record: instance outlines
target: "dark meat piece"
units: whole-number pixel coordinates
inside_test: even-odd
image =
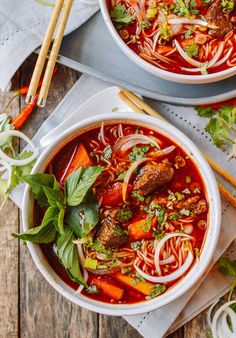
[[[155,190],[156,189],[163,186],[165,184],[172,180],[174,174],[174,170],[170,162],[164,161],[160,162],[162,163],[158,163],[152,162],[145,165],[141,171],[141,173],[137,178],[135,183],[134,184],[134,188],[138,195],[145,196],[149,194]]]
[[[213,26],[212,29],[209,30],[209,34],[214,37],[217,38],[221,38],[234,28],[233,24],[230,20],[230,18],[229,14],[224,14],[222,8],[221,4],[221,0],[215,0],[211,5],[208,10],[205,16],[206,21]],[[214,28],[215,25],[218,28]]]
[[[195,203],[199,200],[200,196],[199,195],[195,195],[195,196],[190,197],[186,200],[180,201],[175,201],[176,205],[176,208],[179,209],[191,209],[192,204],[197,204]]]
[[[192,212],[196,215],[198,215],[206,212],[208,208],[207,201],[203,199],[203,200],[198,201],[198,202],[191,205],[191,207],[190,207]]]
[[[110,248],[115,248],[119,247],[123,245],[127,242],[128,238],[128,237],[127,233],[123,230],[122,230],[120,226],[116,224],[111,220],[105,219],[107,220],[104,220],[98,232],[97,238],[105,247]]]
[[[122,207],[124,208],[114,208],[107,211],[109,211],[108,213],[109,217],[110,217],[116,221],[123,223],[126,223],[131,217],[132,219],[133,214],[129,207],[127,206]]]

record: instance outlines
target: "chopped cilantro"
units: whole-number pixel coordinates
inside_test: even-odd
[[[158,223],[162,226],[163,226],[166,220],[165,214],[165,210],[164,208],[161,208],[157,209],[157,211]]]
[[[147,221],[146,219],[144,223],[143,221],[142,229],[145,233],[149,232],[149,231],[151,227],[151,223],[152,223],[150,219],[147,219]]]
[[[112,112],[116,112],[118,109],[118,107],[114,107],[112,110]]]
[[[207,61],[203,63],[200,68],[201,68],[201,71],[202,75],[207,75],[208,74],[207,69],[209,62]]]
[[[185,37],[186,39],[190,38],[193,33],[195,29],[194,25],[192,28],[188,29],[183,38]]]
[[[163,39],[167,41],[170,40],[173,34],[172,30],[171,29],[171,28],[166,21],[165,21],[161,23],[160,34]]]
[[[221,0],[221,5],[224,13],[228,14],[234,10],[234,4],[235,6],[234,0]]]
[[[196,193],[200,193],[200,189],[196,188],[193,190],[193,193],[198,194]]]
[[[126,171],[124,171],[120,173],[117,178],[117,181],[121,180],[122,181],[123,181],[126,173]]]
[[[184,0],[175,0],[176,5],[174,9],[174,13],[175,13],[179,16],[190,17],[190,12],[187,4],[185,3],[188,1]]]
[[[125,267],[121,269],[121,273],[124,274],[129,274],[131,272],[132,268],[131,266],[127,266],[129,267]]]
[[[112,153],[112,149],[110,145],[109,144],[104,148],[103,155],[103,160],[107,161],[108,160],[111,158]]]
[[[131,218],[132,218],[133,214],[133,212],[126,206],[123,207],[123,208],[119,210],[117,217],[118,220],[122,222],[126,222],[127,221]]]
[[[162,293],[166,290],[166,286],[165,285],[157,284],[155,285],[154,285],[151,292],[150,291],[150,295],[145,297],[147,301],[148,300],[151,299],[157,296]]]
[[[184,208],[180,210],[180,214],[182,215],[189,216],[191,212],[190,211],[190,210]]]
[[[172,191],[168,190],[168,195],[169,193],[168,198],[168,200],[172,201],[176,201],[177,197],[176,199],[176,196]]]
[[[132,192],[132,197],[136,199],[141,202],[143,202],[145,198],[143,198],[145,197],[140,195],[135,191]]]
[[[130,245],[130,246],[133,250],[137,251],[141,248],[142,242],[140,241],[135,241],[137,242],[132,242]]]
[[[205,128],[205,131],[210,134],[213,142],[217,147],[222,147],[227,142],[231,144],[235,143],[231,138],[231,133],[236,131],[235,127],[236,119],[236,107],[232,105],[233,106],[222,106],[217,109],[210,108],[195,108],[199,116],[203,117],[210,118]]]
[[[86,292],[89,294],[95,294],[99,293],[99,291],[96,285],[92,284],[94,285],[91,285],[86,288]]]
[[[145,157],[145,155],[149,149],[149,146],[145,146],[141,147],[134,146],[132,151],[129,155],[129,159],[132,163],[133,162],[137,161]]]
[[[93,151],[92,150],[89,154],[89,156],[93,158],[95,155]]]
[[[113,21],[118,22],[116,23],[124,24],[126,25],[134,22],[134,18],[128,14],[125,6],[124,5],[120,5],[118,6],[114,6],[111,11],[110,14],[111,17]]]
[[[194,57],[198,56],[199,50],[199,46],[194,42],[192,43],[185,48],[184,50],[189,57]]]
[[[184,194],[191,194],[191,191],[187,188],[186,187],[183,191]]]
[[[175,195],[178,201],[183,200],[184,199],[184,195],[182,193],[176,192]],[[184,194],[184,191],[183,192]]]
[[[151,28],[149,27],[151,26],[149,22],[143,21],[141,21],[141,27],[145,29],[147,28]]]
[[[175,213],[176,214],[172,214],[169,216],[168,217],[169,220],[178,220],[181,216],[179,214]]]

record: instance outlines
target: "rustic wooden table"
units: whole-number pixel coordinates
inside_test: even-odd
[[[101,337],[124,338],[129,337],[136,338],[141,337],[125,320],[119,317],[114,317],[96,314],[76,306],[56,292],[44,279],[34,264],[26,247],[11,237],[11,233],[20,230],[20,212],[13,203],[9,200],[0,214],[0,228],[1,234],[0,259],[0,338],[12,337],[43,338],[94,338]],[[36,109],[23,128],[24,132],[31,138],[42,123],[56,107],[80,76],[77,72],[59,65],[57,75],[53,78],[46,109]],[[207,338],[208,330],[205,311],[183,327],[168,337],[175,338],[180,337],[191,338]],[[15,75],[12,82],[12,91],[16,90],[29,83],[36,57],[33,55],[28,58]],[[14,117],[22,108],[25,101],[21,98],[15,98],[8,110]],[[0,98],[4,105],[13,96],[13,92],[8,93],[0,93]],[[17,147],[22,148],[20,143]]]

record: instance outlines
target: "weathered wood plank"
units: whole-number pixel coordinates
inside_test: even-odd
[[[18,337],[18,247],[19,249],[18,243],[11,235],[12,232],[18,232],[18,211],[16,206],[10,201],[8,201],[0,212],[1,245],[0,246],[0,337],[4,338],[9,337]],[[8,93],[0,93],[0,112],[5,107],[13,95],[11,91]],[[12,103],[6,111],[14,116],[19,112],[19,100],[16,98]],[[18,88],[20,79],[18,71],[14,78],[12,89]],[[3,202],[2,197],[0,197],[0,206]]]
[[[68,301],[60,295],[46,282],[37,269],[32,260],[26,247],[22,245],[20,247],[20,315],[21,337],[38,338],[46,337],[49,338],[86,337],[97,338],[97,315],[93,313],[80,308]],[[62,66],[58,66],[58,71],[52,82],[47,104],[46,109],[37,109],[24,126],[23,131],[31,138],[43,121],[47,118],[72,86],[78,77],[77,73]],[[28,84],[35,61],[35,57],[31,57],[26,61],[22,67],[22,84]]]
[[[99,338],[111,337],[114,338],[131,338],[129,337],[136,338],[141,338],[142,336],[131,326],[126,322],[123,318],[119,317],[100,315],[99,318]]]

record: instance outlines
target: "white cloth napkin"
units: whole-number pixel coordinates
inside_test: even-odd
[[[199,313],[217,298],[224,294],[228,289],[229,285],[229,281],[226,277],[222,276],[214,269],[206,276],[186,294],[170,304],[166,306],[146,314],[126,317],[124,318],[146,338],[162,338],[167,331],[179,315],[184,308],[184,310],[172,329],[175,329],[189,320]],[[175,107],[170,105],[157,103],[151,100],[151,104],[164,116],[185,133],[197,144],[207,152],[226,169],[236,176],[235,159],[227,162],[227,152],[223,153],[221,150],[217,150],[205,133],[204,130],[204,120],[198,117],[192,108],[184,107]],[[77,108],[90,97],[110,85],[105,82],[86,75],[83,75],[77,83],[73,87],[53,113],[43,124],[33,139],[35,145],[39,145],[40,139],[71,114]],[[222,255],[236,236],[235,228],[236,222],[236,210],[230,206],[224,201],[222,201],[222,227],[219,241],[212,264]],[[18,187],[13,193],[12,198],[19,207],[21,206],[22,187]],[[236,244],[231,248],[230,257],[236,257]]]
[[[27,57],[41,44],[50,19],[53,7],[44,5],[36,0],[1,0],[0,5],[0,63],[1,67],[0,72],[0,89],[4,90],[16,71]],[[78,0],[74,0],[72,9],[66,26],[65,35],[77,28],[90,18],[99,8],[98,4],[97,6],[84,4]],[[44,0],[44,2],[55,3],[55,0]]]

